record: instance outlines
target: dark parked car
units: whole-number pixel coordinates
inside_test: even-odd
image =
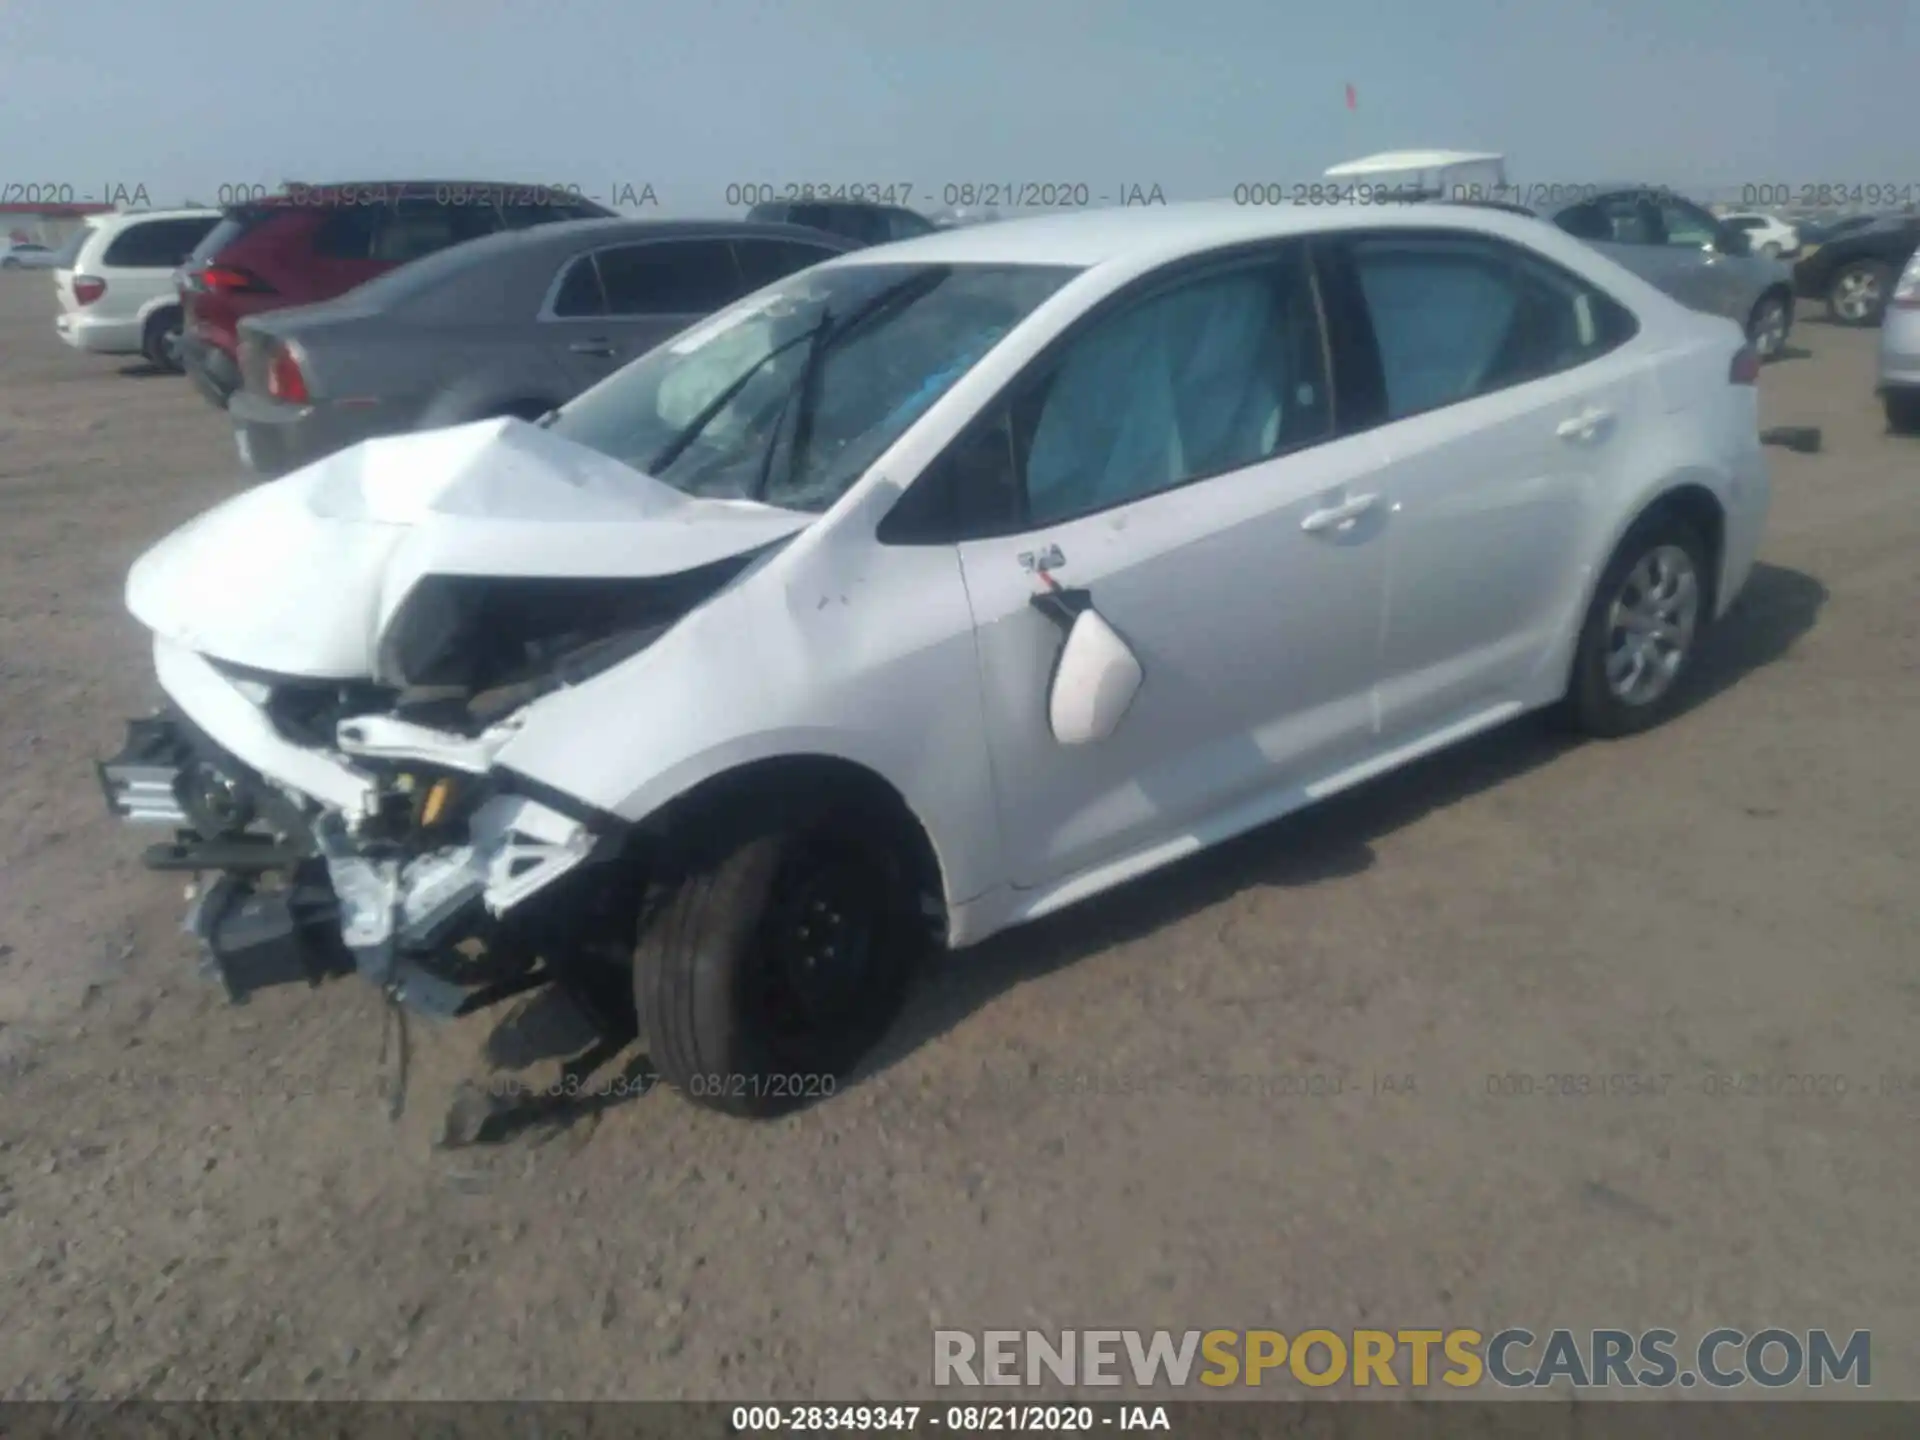
[[[767,202],[753,206],[746,215],[749,220],[802,226],[838,235],[862,245],[874,245],[924,236],[939,229],[932,220],[906,207],[872,202],[834,201],[801,201],[797,202]]]
[[[1920,216],[1891,216],[1824,240],[1795,264],[1793,274],[1796,291],[1803,298],[1825,300],[1832,321],[1849,326],[1872,326],[1881,323],[1895,282],[1910,257],[1920,248]]]
[[[463,241],[506,230],[593,217],[613,218],[613,212],[593,202],[542,187],[471,181],[388,181],[288,186],[283,192],[231,208],[195,250],[179,275],[184,324],[180,356],[189,376],[212,403],[223,406],[237,383],[237,325],[244,316],[332,299],[402,264]]]
[[[240,324],[240,387],[228,403],[242,459],[258,474],[276,475],[369,437],[503,416],[535,419],[703,317],[774,281],[857,247],[841,238],[811,230],[741,221],[680,222],[599,219],[479,239],[405,265],[331,302],[249,317]]]

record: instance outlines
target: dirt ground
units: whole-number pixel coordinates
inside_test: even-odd
[[[239,484],[228,426],[180,380],[60,346],[44,274],[0,275],[0,1277],[0,1397],[927,1397],[933,1327],[1551,1326],[1871,1328],[1877,1394],[1920,1396],[1913,1206],[1920,1190],[1916,855],[1920,848],[1920,443],[1887,436],[1871,391],[1874,336],[1806,320],[1763,384],[1766,422],[1823,425],[1824,454],[1775,452],[1776,509],[1763,561],[1737,614],[1715,638],[1687,714],[1642,739],[1567,747],[1528,721],[937,968],[871,1072],[807,1113],[765,1126],[723,1119],[656,1092],[471,1147],[436,1143],[454,1089],[540,1014],[415,1027],[407,1111],[393,1124],[381,1098],[382,1006],[359,981],[268,993],[233,1009],[192,968],[178,882],[139,867],[140,836],[107,820],[91,768],[154,697],[149,659],[120,599],[125,568],[146,544]],[[1548,1097],[1546,1075],[1671,1075],[1665,1096]],[[1716,1094],[1712,1075],[1841,1076],[1846,1095]],[[1215,1075],[1247,1076],[1248,1094],[1209,1093]]]

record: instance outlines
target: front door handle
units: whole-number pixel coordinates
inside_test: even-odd
[[[1353,497],[1339,504],[1310,513],[1301,521],[1301,529],[1308,533],[1344,533],[1351,530],[1360,516],[1373,508],[1381,497],[1375,492]]]
[[[1611,412],[1602,409],[1590,408],[1562,422],[1556,428],[1556,434],[1561,438],[1578,442],[1590,441],[1612,417]]]
[[[605,339],[590,339],[572,343],[568,347],[571,353],[602,358],[612,358],[617,352],[611,342]]]

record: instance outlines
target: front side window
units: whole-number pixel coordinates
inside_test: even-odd
[[[1554,222],[1565,231],[1585,241],[1629,245],[1658,245],[1664,243],[1663,227],[1659,209],[1651,199],[1633,192],[1621,192],[1600,197],[1562,212]]]
[[[1076,272],[1065,267],[872,265],[806,270],[681,334],[566,404],[551,423],[554,432],[614,457],[687,494],[718,498],[747,498],[802,511],[823,512],[859,478],[870,464],[965,373]]]
[[[1506,242],[1477,236],[1383,234],[1353,240],[1349,248],[1376,342],[1389,420],[1403,418],[1564,370],[1611,350],[1633,333],[1634,322],[1620,306],[1574,276]]]
[[[1321,334],[1304,252],[1296,247],[1287,255],[1179,281],[1094,322],[1013,407],[1015,452],[1022,456],[1026,521],[1035,527],[1098,511],[1260,462],[1329,435],[1331,416]]]
[[[1665,243],[1670,246],[1697,249],[1713,246],[1718,234],[1718,225],[1711,213],[1680,201],[1668,198],[1659,204]]]

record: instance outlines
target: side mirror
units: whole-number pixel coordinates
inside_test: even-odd
[[[1752,252],[1751,233],[1736,226],[1722,225],[1717,228],[1714,244],[1714,248],[1722,254],[1732,257],[1737,256],[1749,256]]]
[[[1138,658],[1102,616],[1092,609],[1083,592],[1065,591],[1035,597],[1035,604],[1067,631],[1054,671],[1048,697],[1049,725],[1055,739],[1063,745],[1080,745],[1108,738],[1121,723],[1142,683],[1143,671]]]

